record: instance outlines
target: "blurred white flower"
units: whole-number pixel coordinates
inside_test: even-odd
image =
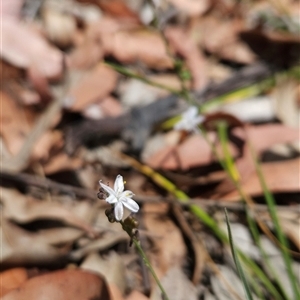
[[[199,132],[199,130],[198,125],[203,122],[203,120],[206,118],[203,116],[198,114],[198,110],[197,107],[193,106],[190,106],[181,116],[182,118],[174,125],[174,129],[179,130],[183,130],[189,132],[193,131],[194,132]]]
[[[124,183],[123,178],[120,174],[116,178],[114,185],[114,189],[113,189],[107,185],[103,184],[100,180],[99,182],[100,186],[110,195],[106,198],[106,202],[114,205],[114,211],[115,219],[118,221],[122,220],[124,212],[123,204],[128,210],[135,213],[139,211],[139,205],[132,199],[131,199],[134,195],[132,191],[128,190],[124,190]]]

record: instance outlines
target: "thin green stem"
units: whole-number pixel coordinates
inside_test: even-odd
[[[120,225],[121,224],[124,231],[128,234],[136,248],[138,252],[142,258],[145,265],[149,270],[157,284],[159,288],[160,289],[164,300],[169,300],[169,299],[166,292],[161,283],[152,266],[149,259],[147,258],[146,254],[142,248],[136,236],[131,233],[131,229],[125,225],[123,221],[120,221]]]
[[[153,277],[161,291],[164,300],[169,300],[169,299],[165,290],[162,285],[153,268],[150,262],[142,248],[139,241],[135,238],[132,239],[132,240],[137,250],[143,259],[144,263],[151,273]]]
[[[181,90],[174,89],[168,86],[161,84],[150,79],[144,76],[132,71],[127,68],[123,67],[124,66],[119,65],[109,62],[106,61],[105,64],[115,70],[119,73],[128,77],[137,79],[152,86],[156,87],[169,91],[169,92],[177,95],[182,96],[182,94]]]

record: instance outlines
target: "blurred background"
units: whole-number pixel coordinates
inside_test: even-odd
[[[104,196],[98,200],[99,180],[113,188],[116,175],[121,174],[126,182],[125,188],[133,192],[140,209],[135,216],[139,223],[139,240],[171,299],[201,299],[205,300],[244,299],[243,284],[236,271],[228,243],[224,207],[228,210],[234,242],[246,259],[243,264],[256,299],[298,299],[300,234],[299,182],[300,42],[300,2],[296,0],[152,0],[1,0],[1,127],[1,178],[0,182],[1,236],[1,296],[5,299],[38,299],[48,287],[47,299],[98,299],[129,300],[162,299],[156,284],[119,223],[109,223],[104,211],[109,207]],[[191,133],[173,128],[190,106],[196,106],[202,121],[199,128]],[[256,159],[263,176],[259,176]]]

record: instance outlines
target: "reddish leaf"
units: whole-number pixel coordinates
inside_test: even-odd
[[[101,63],[99,63],[94,69],[83,78],[81,80],[78,84],[72,88],[69,96],[71,100],[71,104],[68,108],[75,111],[80,111],[85,108],[89,105],[103,99],[108,96],[115,86],[117,78],[117,74],[115,71]]]
[[[15,268],[5,271],[1,272],[0,275],[1,280],[0,281],[0,297],[2,297],[6,294],[11,290],[15,288],[18,288],[22,283],[26,281],[28,277],[27,270],[23,268]]]
[[[20,68],[37,70],[37,72],[41,77],[52,78],[56,78],[61,76],[63,69],[63,57],[61,52],[48,44],[48,43],[43,37],[26,25],[22,24],[16,20],[4,17],[2,19],[2,39],[1,56],[10,63]],[[13,38],[17,36],[17,39]]]
[[[135,290],[131,292],[126,298],[126,300],[149,300],[149,298],[142,294],[138,291]]]
[[[210,147],[202,135],[192,135],[185,140],[182,144],[175,146],[166,146],[149,157],[146,162],[148,164],[153,168],[172,169],[172,170],[180,168],[185,169],[208,164],[216,160],[212,152]],[[299,130],[279,124],[267,124],[269,125],[251,126],[247,126],[247,137],[246,136],[244,128],[238,127],[233,129],[233,134],[244,140],[248,138],[255,150],[259,153],[268,149],[275,144],[293,142],[299,140]],[[231,153],[234,158],[237,154],[237,148],[231,143]],[[214,140],[216,134],[212,133],[209,140]]]
[[[187,249],[180,231],[170,218],[169,219],[166,215],[168,209],[168,205],[162,204],[148,204],[150,203],[144,205],[144,222],[146,227],[150,234],[153,234],[153,244],[155,248],[155,255],[151,252],[152,264],[157,274],[160,278],[166,274],[170,268],[176,266],[180,267],[182,266],[187,254]]]
[[[69,299],[76,300],[86,300],[90,299],[99,300],[110,300],[111,298],[106,284],[103,278],[97,275],[85,271],[77,270],[62,270],[31,278],[27,281],[19,288],[12,291],[2,298],[5,300],[15,300],[19,299],[28,300],[38,299],[49,300],[65,300]]]
[[[218,56],[223,59],[234,61],[239,63],[248,64],[253,63],[255,59],[255,56],[248,46],[240,40],[238,35],[241,30],[243,26],[241,22],[237,21],[236,22],[230,21],[223,21],[218,19],[214,17],[208,17],[202,21],[199,27],[201,28],[203,40],[203,44],[206,50]]]
[[[189,35],[180,28],[171,27],[166,30],[166,35],[170,43],[174,48],[176,52],[178,52],[181,56],[185,58],[186,64],[192,74],[193,82],[193,89],[198,90],[202,89],[206,85],[207,81],[207,77],[206,62],[204,57],[200,50],[192,39],[191,36],[191,32]]]
[[[266,163],[262,165],[262,170],[267,186],[271,192],[275,193],[294,192],[300,192],[299,174],[300,164],[300,159],[295,159],[293,160],[284,161],[280,162]],[[251,194],[249,195],[256,196],[263,195],[263,191],[261,187],[259,179],[254,171],[249,178],[241,185],[246,194]],[[237,191],[233,191],[223,197],[223,199],[232,201],[241,199]]]
[[[113,34],[104,37],[104,42],[107,53],[107,55],[112,55],[121,62],[126,63],[131,63],[141,61],[149,67],[161,70],[164,69],[172,68],[173,64],[172,59],[168,56],[166,48],[165,43],[160,35],[155,32],[143,30],[130,30],[126,31],[120,31]]]

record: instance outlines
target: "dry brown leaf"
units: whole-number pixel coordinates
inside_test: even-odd
[[[172,3],[177,9],[191,17],[194,17],[199,16],[205,13],[210,7],[213,1],[209,0],[196,1],[192,0],[168,0],[168,2]]]
[[[104,16],[97,21],[87,24],[86,30],[82,31],[78,31],[74,34],[73,41],[76,46],[72,51],[67,57],[67,64],[70,68],[75,69],[87,69],[92,67],[103,58],[104,55],[106,54],[110,55],[111,47],[111,41],[113,34],[121,30],[136,28],[136,25],[123,22],[119,19],[117,20],[107,16]]]
[[[55,130],[48,130],[40,137],[34,145],[31,156],[33,161],[45,161],[49,160],[50,156],[50,151],[55,149],[56,150],[61,149],[63,146],[63,135],[61,131]]]
[[[40,240],[50,245],[57,246],[65,244],[70,244],[77,240],[82,236],[84,235],[83,231],[79,229],[75,228],[67,227],[62,227],[58,228],[52,228],[43,230],[39,230],[36,232],[40,234]]]
[[[58,78],[61,76],[63,69],[63,56],[61,51],[49,45],[45,39],[35,31],[25,24],[23,24],[17,20],[6,17],[2,17],[2,40],[3,44],[1,48],[1,56],[7,61],[11,63],[11,64],[20,68],[35,70],[41,77],[52,78]]]
[[[77,111],[81,111],[89,105],[107,97],[113,90],[115,86],[117,79],[117,74],[115,71],[101,63],[99,63],[92,71],[86,74],[71,90],[69,96],[73,100],[68,107],[70,110]]]
[[[34,277],[25,282],[21,287],[12,291],[2,298],[5,300],[15,300],[19,299],[28,300],[38,299],[49,300],[64,300],[68,299],[79,300],[87,299],[102,300],[111,300],[107,286],[103,278],[97,275],[85,271],[77,270],[62,270]]]
[[[291,143],[300,140],[299,129],[283,125],[284,124],[267,124],[265,125],[255,126],[251,126],[247,127],[247,133],[249,140],[253,146],[255,150],[259,153],[268,149],[272,146],[278,144]],[[243,133],[243,129],[239,128],[236,128],[233,133],[242,138],[246,135]]]
[[[81,269],[93,272],[103,276],[111,289],[114,296],[113,300],[119,299],[123,295],[128,287],[125,278],[126,275],[125,270],[125,266],[123,261],[121,257],[117,253],[112,251],[103,259],[97,252],[92,252],[88,255],[80,266]]]
[[[299,140],[298,130],[278,124],[269,124],[261,126],[248,126],[244,128],[239,127],[233,130],[234,134],[243,140],[249,139],[250,143],[257,152],[259,154],[274,145],[281,143],[281,144],[294,141]],[[240,175],[240,182],[246,182],[249,178],[249,177],[255,173],[255,164],[249,146],[245,145],[242,156],[237,158],[235,163],[238,171]],[[222,181],[214,191],[213,198],[222,198],[224,195],[236,190],[236,188],[231,179],[227,177],[225,180]]]
[[[8,219],[20,223],[26,223],[31,222],[35,220],[48,219],[52,220],[56,220],[82,230],[88,233],[89,235],[94,236],[96,235],[96,231],[82,218],[77,216],[74,212],[74,206],[71,211],[70,207],[65,207],[62,205],[54,202],[44,201],[40,201],[32,198],[28,196],[23,195],[14,190],[1,188],[1,201],[4,207],[3,212],[3,216]],[[87,218],[90,213],[91,209],[87,210],[83,207],[89,204],[83,202],[77,205],[82,206],[82,210],[86,215]]]
[[[0,132],[3,139],[8,150],[14,155],[18,153],[22,146],[25,140],[27,135],[31,130],[37,115],[31,111],[27,108],[19,104],[12,98],[7,94],[1,91],[0,90],[1,103],[1,107],[0,124],[1,122]]]
[[[100,238],[95,240],[93,240],[88,243],[79,249],[77,249],[71,252],[70,257],[75,260],[79,260],[91,253],[97,251],[105,250],[114,245],[121,242],[128,240],[128,236],[124,231],[120,230],[119,232],[108,232]]]
[[[138,291],[135,290],[131,292],[126,298],[126,300],[150,300],[150,299]]]
[[[154,235],[153,241],[154,249],[150,256],[152,265],[160,279],[169,269],[176,266],[181,267],[186,258],[187,252],[186,246],[181,233],[178,228],[167,215],[168,205],[166,204],[144,204],[144,224],[149,233]]]
[[[106,98],[99,102],[92,104],[85,108],[85,109],[82,114],[86,117],[92,119],[100,119],[104,117],[116,117],[122,114],[123,110],[119,100],[111,96],[106,97]]]
[[[77,157],[71,157],[64,152],[59,152],[59,153],[50,157],[49,161],[46,162],[43,166],[44,173],[48,175],[49,174],[53,174],[60,171],[72,170],[76,170],[80,168],[83,164],[83,162],[81,158]]]
[[[66,63],[70,69],[87,69],[92,67],[103,58],[104,52],[102,45],[100,42],[99,34],[93,30],[87,30],[87,32],[82,33],[78,32],[74,34],[74,42],[78,44],[66,58]]]
[[[113,283],[109,283],[108,286],[109,292],[111,296],[112,300],[124,300],[124,298],[120,290],[117,285]]]
[[[191,34],[189,34],[180,28],[168,27],[165,33],[168,39],[171,46],[173,46],[174,50],[183,57],[184,57],[186,64],[188,68],[191,72],[193,80],[192,88],[196,90],[200,90],[206,86],[208,80],[206,74],[207,74],[205,57],[203,55],[200,51],[196,44],[192,39]]]
[[[294,214],[290,212],[286,213],[280,211],[279,209],[278,213],[277,211],[280,222],[280,226],[282,227],[283,231],[290,240],[294,243],[298,250],[299,252],[300,250],[300,233],[299,235],[300,221],[299,213],[300,211],[298,206],[298,212],[294,213]]]
[[[7,69],[8,64],[6,64],[2,61],[0,61],[0,67],[2,71],[2,73],[0,76],[0,80],[2,83],[3,92],[7,92],[12,98],[17,99],[22,104],[26,106],[28,105],[32,105],[40,103],[41,99],[41,97],[33,88],[20,83],[20,78],[25,79],[25,74],[20,70],[19,69],[20,73],[15,79],[13,74],[8,74],[12,72],[5,70],[6,69]],[[8,68],[13,68],[16,70],[18,69],[10,65]]]
[[[146,66],[152,68],[161,70],[165,69],[169,69],[173,67],[172,59],[168,56],[165,44],[161,36],[155,32],[144,30],[136,30],[120,31],[103,37],[103,43],[105,44],[106,54],[114,56],[118,60],[123,63],[143,62]]]
[[[300,164],[300,159],[294,159],[286,161],[276,162],[262,164],[262,170],[267,186],[271,192],[275,193],[294,192],[300,192],[299,174]],[[258,177],[254,171],[250,176],[242,185],[243,191],[248,194],[255,196],[263,195],[263,191]],[[232,201],[239,200],[240,196],[237,191],[233,191],[222,198],[225,200]]]
[[[55,8],[55,6],[50,4],[52,2],[45,2],[47,4],[42,6],[41,14],[45,29],[48,36],[50,40],[55,44],[61,47],[66,47],[72,45],[72,39],[77,27],[75,17],[60,10]]]
[[[178,146],[174,145],[166,146],[148,158],[146,162],[150,167],[157,168],[168,169],[172,170],[180,168],[181,169],[186,169],[200,165],[204,165],[213,162],[214,158],[210,147],[206,141],[202,136],[198,135],[192,135],[186,139],[183,143]]]
[[[262,30],[261,28],[257,28],[259,29],[247,30],[240,32],[240,38],[247,43],[252,50],[263,60],[282,68],[288,68],[294,65],[299,63],[300,39],[299,34],[282,33],[274,31]]]
[[[1,249],[2,253],[0,258],[2,266],[34,265],[43,264],[44,265],[56,263],[61,260],[65,259],[70,250],[70,246],[60,247],[56,247],[49,244],[39,233],[29,232],[16,225],[15,223],[9,222],[4,218],[2,218],[0,230],[2,238]]]
[[[297,248],[299,252],[300,250],[300,237],[299,233],[300,223],[300,208],[299,204],[296,204],[285,207],[280,207],[280,209],[277,209],[277,214],[279,219],[280,225],[283,231],[286,235],[294,244]],[[274,224],[268,212],[259,212],[258,217],[262,220],[269,226],[271,230],[274,230]]]
[[[126,1],[120,0],[98,0],[97,3],[101,9],[103,11],[112,16],[116,18],[122,19],[126,19],[134,23],[139,24],[139,18],[137,14],[127,5]]]
[[[172,145],[170,146],[165,146],[160,150],[159,150],[146,159],[146,163],[153,168],[172,169],[171,170],[182,168],[180,169],[186,169],[211,163],[216,160],[215,159],[210,147],[202,135],[192,135],[186,139],[183,143],[177,146]],[[268,125],[252,126],[247,126],[247,136],[257,153],[260,153],[268,149],[273,145],[285,143],[291,143],[299,140],[299,133],[298,129],[292,128],[279,124],[266,124]],[[234,128],[233,134],[244,140],[245,140],[245,129],[241,128]],[[237,148],[230,144],[231,153],[234,158],[237,154]],[[215,140],[215,134],[213,133],[209,136],[210,140]],[[246,163],[241,162],[241,167],[250,165],[247,161]]]
[[[7,270],[0,273],[0,279],[1,277],[0,284],[0,297],[2,297],[13,289],[17,288],[24,282],[28,279],[27,269],[23,268],[13,268],[8,270]]]
[[[222,21],[214,17],[206,17],[201,23],[202,37],[203,41],[202,42],[206,50],[218,56],[223,59],[230,60],[238,63],[249,64],[255,62],[255,56],[246,43],[242,42],[239,38],[238,35],[241,30],[243,25],[240,21]]]
[[[170,267],[170,268],[165,276],[161,279],[161,283],[163,286],[169,298],[173,300],[187,300],[185,299],[193,300],[198,300],[197,290],[196,288],[183,272],[182,268],[177,265]],[[157,285],[156,288],[151,295],[151,300],[161,300],[161,293]]]

